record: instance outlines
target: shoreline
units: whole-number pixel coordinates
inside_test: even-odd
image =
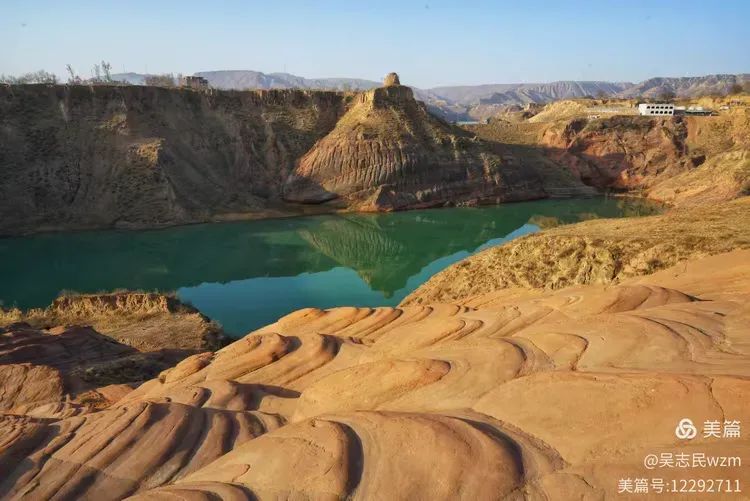
[[[477,209],[529,202],[569,200],[583,200],[601,198],[618,198],[640,200],[662,207],[665,211],[676,207],[672,204],[640,195],[628,193],[600,193],[589,196],[552,196],[522,200],[515,200],[499,203],[480,203],[469,205],[416,207],[404,209],[375,211],[359,210],[343,208],[319,209],[308,209],[298,212],[291,211],[285,212],[277,209],[255,212],[219,214],[206,219],[153,225],[134,223],[104,226],[94,225],[75,225],[60,227],[43,227],[33,230],[16,233],[0,234],[0,240],[31,237],[40,235],[59,234],[72,234],[105,231],[139,232],[144,231],[157,231],[174,228],[213,224],[254,221],[277,220],[344,214],[387,214],[399,212],[424,211],[459,208],[473,208]],[[321,207],[321,205],[307,205],[308,208]]]

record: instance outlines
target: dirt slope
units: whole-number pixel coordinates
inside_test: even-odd
[[[545,156],[554,167],[541,171],[548,193],[554,194],[556,186],[564,186],[563,171],[584,183],[602,190],[628,191],[673,205],[691,206],[727,201],[750,193],[750,99],[740,96],[735,98],[707,98],[682,104],[699,104],[715,111],[727,106],[717,116],[643,117],[635,115],[634,101],[608,100],[579,100],[551,103],[543,108],[502,114],[486,125],[471,126],[471,130],[485,140],[515,145],[524,157]]]

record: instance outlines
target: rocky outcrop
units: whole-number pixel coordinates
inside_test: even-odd
[[[400,85],[400,81],[399,77],[396,73],[392,72],[388,74],[387,74],[385,78],[384,79],[383,86],[386,87],[394,86],[398,86]]]
[[[123,293],[62,296],[47,308],[25,311],[0,309],[0,378],[3,382],[0,390],[0,413],[23,414],[37,418],[58,418],[89,413],[108,406],[133,389],[131,385],[156,377],[162,371],[191,355],[224,347],[229,343],[220,328],[194,309],[181,303],[174,297],[151,293]]]
[[[586,183],[599,188],[638,192],[654,199],[677,205],[697,205],[731,200],[750,192],[750,139],[750,108],[740,108],[715,117],[679,117],[659,118],[632,116],[618,116],[597,120],[575,119],[547,128],[542,137],[541,146],[547,149],[548,155]]]
[[[634,193],[673,205],[688,206],[716,203],[734,199],[750,192],[750,101],[738,100],[739,104],[728,106],[729,99],[705,99],[698,102],[711,109],[725,108],[718,116],[701,116],[651,117],[635,115],[631,103],[597,100],[559,101],[548,105],[528,118],[525,112],[509,112],[494,119],[490,123],[472,126],[471,130],[484,139],[514,146],[524,163],[537,170],[544,183],[544,189],[551,195],[578,190],[566,176],[600,190]],[[543,169],[536,167],[545,165],[540,156],[553,165]]]
[[[706,420],[750,422],[750,346],[749,337],[750,251],[736,251],[677,266],[645,278],[632,279],[615,286],[590,285],[517,296],[483,295],[462,306],[449,303],[390,308],[301,309],[217,352],[191,356],[101,411],[51,420],[27,415],[0,415],[0,497],[27,499],[70,498],[121,499],[376,499],[617,499],[619,480],[641,475],[645,455],[664,452],[746,457],[747,440],[697,437],[688,444],[675,438],[675,426],[688,415],[700,426]],[[707,471],[746,484],[750,479],[748,468],[738,465]],[[667,479],[680,478],[684,470],[656,470]]]
[[[650,118],[620,116],[602,120],[575,119],[560,126],[548,129],[542,138],[542,145],[550,149],[550,156],[565,165],[586,183],[597,187],[624,190],[647,188],[660,177],[670,177],[688,170],[691,166],[686,144],[687,128],[684,120],[669,118]]]
[[[539,177],[495,155],[489,146],[460,128],[453,127],[430,115],[422,104],[415,101],[411,88],[398,85],[393,78],[388,86],[362,93],[332,131],[303,156],[284,188],[284,199],[295,202],[318,203],[339,200],[351,207],[364,210],[390,210],[451,204],[509,201],[545,197]]]
[[[143,355],[131,347],[118,343],[88,327],[64,327],[47,330],[35,329],[23,322],[0,327],[0,377],[2,381],[2,391],[0,395],[0,413],[25,415],[37,418],[59,418],[80,415],[106,407],[133,389],[125,383],[139,382],[152,378],[179,359]]]
[[[87,325],[123,344],[133,347],[140,351],[172,350],[181,353],[188,354],[220,348],[228,343],[228,339],[220,327],[194,308],[181,302],[175,296],[156,293],[123,292],[97,294],[66,294],[57,298],[46,308],[23,311],[16,309],[4,310],[0,307],[0,325],[23,321],[34,327],[42,329],[63,325]]]

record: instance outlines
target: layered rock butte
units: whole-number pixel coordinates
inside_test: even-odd
[[[385,80],[388,85],[359,94],[354,103],[330,133],[316,143],[302,158],[284,187],[284,198],[290,201],[316,203],[345,198],[347,206],[363,210],[386,210],[468,203],[499,202],[545,197],[539,177],[515,164],[507,162],[471,134],[431,116],[423,104],[416,101],[410,88],[399,85],[397,75]]]
[[[0,338],[4,370],[13,373],[4,379],[0,439],[0,496],[16,499],[346,499],[616,499],[622,478],[728,478],[747,484],[750,474],[746,466],[646,470],[642,463],[646,454],[681,453],[749,458],[750,444],[743,435],[738,439],[699,436],[689,441],[677,439],[674,428],[686,416],[700,426],[705,421],[739,420],[743,426],[750,421],[750,250],[712,250],[649,275],[549,289],[502,285],[476,294],[391,308],[304,309],[291,314],[219,350],[193,355],[133,390],[98,388],[97,406],[80,404],[64,413],[34,403],[61,392],[43,372],[66,357],[49,358],[18,346],[60,335],[57,331],[29,332],[29,327],[5,327]],[[747,218],[747,199],[742,199],[723,211],[720,219]],[[746,241],[747,226],[726,225],[738,242]],[[678,231],[700,233],[700,221]],[[608,223],[638,226],[639,220],[613,221]],[[741,495],[723,493],[713,499],[737,499]],[[670,495],[650,493],[642,499],[662,499]],[[527,265],[541,256],[527,255]]]

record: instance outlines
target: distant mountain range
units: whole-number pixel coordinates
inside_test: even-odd
[[[310,79],[286,73],[265,73],[248,70],[226,70],[222,71],[214,71],[198,72],[193,75],[206,78],[211,86],[220,89],[278,89],[291,88],[337,90],[367,90],[380,86],[380,82],[362,79],[346,78],[332,78]],[[148,74],[130,73],[112,74],[113,79],[130,83],[136,85],[143,85]]]
[[[433,94],[440,96],[451,102],[462,105],[485,104],[523,104],[531,102],[542,103],[566,98],[583,97],[587,95],[593,96],[599,93],[614,95],[634,85],[630,83],[590,81],[559,81],[550,83],[506,84],[498,84],[471,86],[439,87],[428,90]]]
[[[721,74],[696,77],[654,78],[638,83],[595,81],[562,81],[547,83],[498,84],[466,86],[447,86],[424,89],[413,88],[416,97],[447,117],[459,117],[465,115],[474,107],[485,105],[523,105],[529,103],[544,103],[562,99],[605,95],[615,97],[644,97],[655,98],[667,92],[673,93],[679,97],[695,97],[706,94],[726,93],[734,84],[750,83],[750,74]],[[337,90],[365,90],[380,86],[380,82],[371,80],[350,78],[330,78],[310,79],[286,73],[265,73],[247,70],[198,72],[194,74],[206,78],[211,86],[220,89],[259,89],[292,88]],[[123,73],[112,75],[116,79],[139,85],[143,85],[146,75],[135,73]]]
[[[657,97],[666,92],[672,92],[679,97],[696,97],[708,94],[724,94],[735,84],[743,85],[750,82],[750,73],[743,74],[719,74],[696,77],[665,78],[661,77],[649,79],[625,89],[619,94],[623,97]]]
[[[236,71],[212,71],[195,73],[195,75],[206,78],[211,86],[220,89],[244,89],[248,88],[261,89],[284,88],[323,89],[330,90],[366,90],[380,86],[379,82],[369,80],[349,78],[332,78],[310,79],[286,73],[274,73],[266,74],[261,72],[240,70]]]

